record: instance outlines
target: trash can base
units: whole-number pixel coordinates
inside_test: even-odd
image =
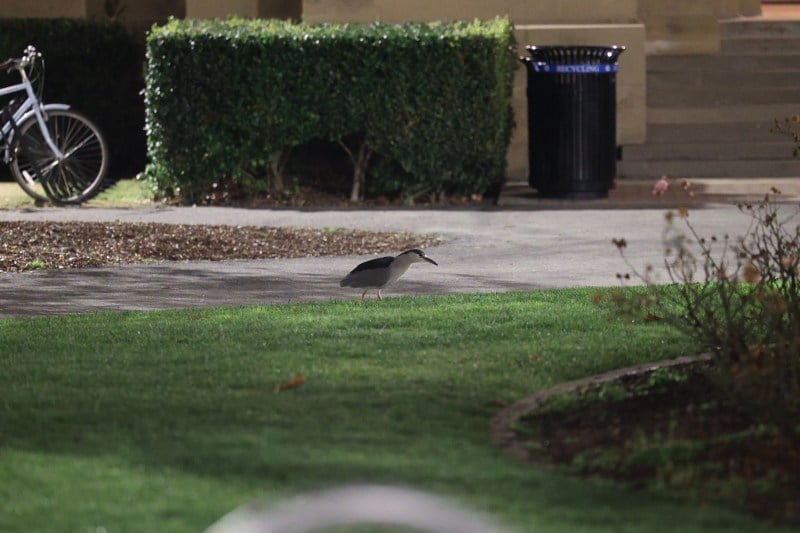
[[[537,197],[544,199],[599,199],[608,198],[609,191],[593,191],[591,192],[574,192],[552,193],[537,193]]]

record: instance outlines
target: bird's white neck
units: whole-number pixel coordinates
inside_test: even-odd
[[[406,272],[410,266],[412,264],[419,261],[418,256],[410,254],[399,254],[390,265],[390,283],[394,282]]]

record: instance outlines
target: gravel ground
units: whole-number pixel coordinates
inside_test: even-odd
[[[345,229],[318,229],[140,223],[121,223],[0,221],[0,272],[14,272],[43,268],[52,269],[75,268],[156,261],[168,261],[293,258],[332,255],[352,255],[376,253],[395,253],[399,250],[417,247],[423,248],[438,244],[438,238],[402,233],[369,232]]]

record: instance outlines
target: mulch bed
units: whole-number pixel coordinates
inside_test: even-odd
[[[242,226],[223,226],[143,223],[127,223],[0,221],[0,272],[14,272],[42,268],[77,268],[152,261],[170,261],[291,258],[334,255],[369,254],[375,253],[395,254],[406,249],[431,247],[439,243],[438,238],[402,233],[371,232],[342,229],[331,230]]]

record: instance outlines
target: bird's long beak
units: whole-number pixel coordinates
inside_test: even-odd
[[[422,256],[422,259],[437,266],[438,266],[438,263],[437,263],[432,259],[426,256]]]

